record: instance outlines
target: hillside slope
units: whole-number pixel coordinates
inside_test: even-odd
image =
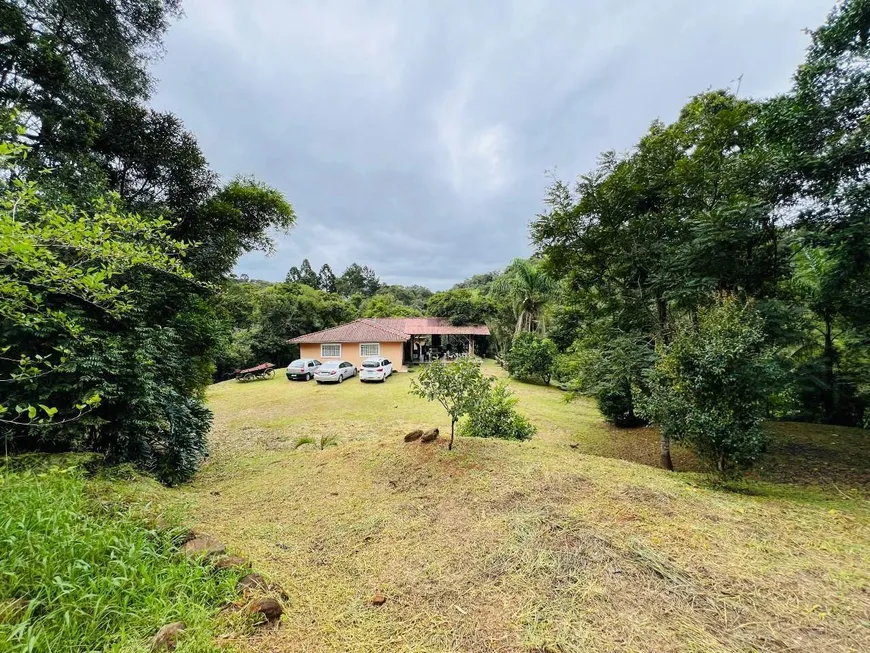
[[[179,499],[190,500],[201,524],[282,584],[290,596],[281,628],[237,643],[248,650],[303,651],[857,651],[870,649],[870,512],[859,488],[818,489],[753,480],[738,493],[712,489],[695,473],[666,473],[649,466],[585,453],[632,454],[650,448],[650,432],[614,433],[585,400],[565,406],[557,390],[515,383],[520,408],[540,428],[537,437],[527,444],[462,438],[451,453],[442,440],[433,445],[404,444],[401,435],[415,427],[450,426],[441,409],[406,394],[411,376],[405,373],[377,386],[348,382],[336,388],[275,380],[248,384],[226,383],[213,387],[209,398],[216,415],[210,462],[191,486],[175,491]],[[338,447],[293,449],[297,436],[337,434]],[[862,458],[843,463],[860,481]],[[679,451],[675,462],[683,469],[692,464],[691,455]],[[862,432],[836,431],[840,440],[862,437]],[[377,591],[388,600],[378,608],[369,601]]]

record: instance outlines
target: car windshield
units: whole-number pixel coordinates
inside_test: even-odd
[[[304,361],[302,360],[295,360],[289,364],[290,367],[303,367],[304,365]]]
[[[376,368],[381,365],[379,361],[374,361],[368,360],[363,362],[362,366],[365,368]]]
[[[329,362],[321,365],[321,369],[334,369],[338,367],[339,363],[333,362]]]

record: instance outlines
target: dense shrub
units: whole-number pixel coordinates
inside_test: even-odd
[[[143,516],[109,492],[109,482],[86,481],[75,470],[54,468],[48,471],[5,472],[0,479],[0,569],[0,609],[7,610],[0,620],[0,647],[5,651],[140,651],[161,625],[181,620],[188,625],[183,644],[184,651],[217,651],[212,615],[219,606],[236,598],[237,573],[230,570],[217,571],[175,555],[178,531],[149,529]]]
[[[714,307],[700,312],[697,328],[690,326],[679,332],[671,344],[660,356],[650,377],[651,394],[640,402],[640,412],[661,428],[664,434],[693,448],[715,473],[725,478],[735,476],[755,463],[764,451],[765,440],[761,425],[767,398],[774,391],[776,367],[764,348],[763,321],[750,303],[744,306],[733,300],[727,300]]]
[[[636,395],[644,391],[644,375],[653,365],[654,353],[641,336],[624,333],[618,333],[609,337],[591,341],[577,340],[568,351],[557,358],[554,375],[572,392],[594,397],[599,409],[607,420],[620,427],[632,427],[645,423],[635,412]]]
[[[514,338],[511,348],[506,357],[508,371],[512,377],[523,379],[539,379],[548,384],[553,373],[557,352],[555,344],[551,341],[532,333],[521,333]]]
[[[460,434],[473,437],[496,438],[516,440],[526,440],[531,438],[536,430],[527,418],[517,412],[514,407],[517,401],[504,382],[497,382],[476,401],[467,418],[460,426]]]
[[[79,419],[63,424],[45,426],[37,430],[20,427],[8,430],[10,447],[18,451],[92,451],[105,455],[110,463],[132,462],[141,469],[154,474],[163,482],[172,485],[188,480],[196,471],[207,454],[207,436],[212,418],[198,386],[211,376],[211,369],[205,365],[198,371],[195,364],[204,362],[188,356],[183,350],[183,343],[190,333],[182,334],[177,328],[132,326],[117,333],[93,330],[100,337],[80,346],[66,369],[40,378],[28,391],[42,404],[50,401],[69,403],[89,392],[97,392],[101,398],[100,405]]]

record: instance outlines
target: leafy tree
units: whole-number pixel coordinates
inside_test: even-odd
[[[312,288],[320,288],[320,279],[319,274],[315,273],[308,259],[306,257],[299,268],[292,267],[288,273],[286,279],[287,283],[297,283],[306,285]]]
[[[425,287],[418,285],[407,286],[397,285],[384,285],[378,290],[378,294],[388,294],[394,296],[398,302],[415,310],[421,312],[425,310],[427,300],[433,295],[432,291]]]
[[[317,287],[321,290],[328,293],[337,293],[337,279],[331,268],[328,264],[324,264],[321,268],[318,274],[318,278]]]
[[[702,93],[687,104],[674,124],[654,123],[632,152],[622,157],[606,152],[594,174],[579,178],[574,190],[558,180],[551,186],[547,201],[549,210],[532,223],[532,237],[544,259],[545,267],[565,282],[570,300],[587,311],[587,320],[607,330],[597,337],[600,344],[626,333],[639,334],[658,347],[666,347],[681,315],[693,315],[717,293],[733,292],[760,295],[774,292],[787,267],[773,210],[773,195],[767,184],[772,164],[759,146],[758,105],[723,91]],[[668,433],[663,429],[660,445],[662,467],[672,469]]]
[[[347,298],[358,292],[367,298],[375,294],[381,286],[380,281],[372,269],[365,266],[361,266],[357,263],[353,263],[344,271],[337,281],[337,288],[339,293]]]
[[[251,327],[231,327],[227,326],[221,334],[221,342],[215,357],[215,369],[214,376],[217,381],[222,381],[231,378],[234,372],[238,370],[253,367],[257,364],[254,349],[259,336],[259,329]]]
[[[553,342],[534,333],[523,332],[516,336],[507,357],[507,369],[512,377],[524,379],[541,379],[544,383],[549,384],[554,368],[557,350]]]
[[[390,293],[384,294],[379,293],[363,301],[360,308],[361,317],[385,318],[390,317],[417,317],[421,316],[421,312],[398,301],[396,297]]]
[[[78,348],[95,342],[88,330],[89,323],[83,309],[95,310],[114,320],[134,310],[133,293],[128,286],[115,281],[135,268],[146,268],[185,280],[193,278],[180,262],[188,247],[169,236],[170,223],[160,218],[150,219],[120,211],[116,196],[95,197],[84,208],[50,198],[43,180],[12,175],[17,164],[27,153],[29,147],[4,140],[0,144],[0,258],[0,332],[3,336],[0,382],[13,385],[0,406],[0,422],[13,425],[51,422],[59,411],[59,420],[75,419],[98,403],[101,395],[89,389],[65,405],[53,406],[31,403],[26,389],[41,377],[68,369],[75,361],[72,344],[78,340]],[[5,402],[16,403],[16,415]]]
[[[229,275],[238,258],[243,254],[251,251],[274,252],[274,241],[269,234],[271,230],[287,232],[296,223],[296,216],[292,207],[279,191],[250,177],[237,177],[220,189],[215,190],[201,205],[181,207],[171,213],[184,215],[175,234],[186,241],[198,243],[191,252],[192,268],[199,278],[217,281]]]
[[[772,159],[778,163],[774,180],[782,209],[793,214],[800,243],[792,259],[794,276],[785,287],[791,298],[805,306],[811,314],[807,341],[819,353],[798,371],[804,389],[816,389],[804,393],[804,410],[813,418],[829,422],[861,424],[863,410],[856,385],[870,374],[863,346],[870,336],[870,184],[866,172],[870,159],[870,4],[866,0],[846,0],[836,5],[825,24],[813,32],[805,63],[797,70],[792,91],[765,103],[759,119]]]
[[[212,377],[214,361],[224,330],[207,282],[216,283],[229,273],[241,252],[272,248],[269,228],[287,229],[296,220],[291,207],[275,190],[245,177],[221,185],[194,140],[175,116],[146,108],[150,80],[145,63],[159,51],[161,36],[179,4],[170,0],[99,0],[34,2],[0,2],[0,17],[6,38],[0,52],[0,95],[21,104],[26,131],[7,140],[22,140],[34,146],[20,174],[33,178],[25,169],[54,168],[51,187],[45,189],[45,198],[87,209],[92,198],[118,192],[118,206],[151,221],[163,216],[172,224],[168,237],[188,244],[184,265],[198,283],[150,267],[136,266],[112,278],[110,286],[129,289],[133,308],[119,317],[72,298],[54,294],[47,299],[54,310],[81,320],[90,339],[70,341],[68,359],[107,366],[103,370],[73,371],[73,366],[31,379],[15,402],[24,405],[73,405],[93,389],[103,398],[84,418],[61,426],[41,429],[39,438],[17,439],[17,446],[42,449],[93,448],[116,460],[131,460],[157,472],[170,459],[171,442],[195,441],[208,426],[209,416],[202,401],[202,391]],[[19,351],[36,345],[23,330],[4,331],[4,342]],[[191,473],[187,462],[179,461],[180,477]],[[67,266],[79,265],[71,254],[62,261]],[[150,434],[156,434],[156,445],[147,444]],[[47,345],[51,334],[43,333]]]
[[[742,304],[733,299],[724,299],[718,305],[700,310],[697,328],[690,323],[680,330],[658,359],[650,378],[651,394],[640,403],[640,412],[674,440],[686,443],[722,478],[732,477],[756,463],[764,450],[765,440],[761,425],[766,409],[766,400],[775,384],[776,364],[766,348],[763,322],[752,304]]]
[[[292,266],[288,271],[285,277],[285,283],[300,283],[301,275],[300,269],[296,266]]]
[[[804,311],[803,320],[797,324],[804,327],[802,347],[790,353],[792,358],[802,363],[797,369],[804,416],[827,422],[848,425],[862,424],[868,398],[860,397],[860,379],[870,371],[863,355],[864,346],[860,328],[856,330],[853,322],[845,317],[854,298],[840,282],[838,254],[821,247],[814,247],[805,240],[794,243],[793,274],[785,288]],[[849,343],[848,352],[842,346]]]
[[[468,415],[468,419],[460,423],[460,434],[473,437],[496,438],[514,440],[529,440],[537,431],[527,418],[517,412],[515,408],[517,401],[503,381],[498,381],[482,395]]]
[[[491,307],[489,299],[478,291],[461,288],[439,292],[432,295],[426,302],[426,311],[430,316],[447,318],[455,326],[486,323],[490,313]]]
[[[454,285],[452,289],[461,289],[478,290],[485,294],[488,293],[493,283],[502,273],[500,270],[475,275]]]
[[[469,358],[461,358],[453,362],[434,361],[422,368],[416,379],[412,380],[410,393],[430,401],[438,401],[447,412],[451,419],[451,434],[448,448],[452,450],[456,423],[465,415],[471,413],[476,405],[490,390],[489,381],[482,376],[479,363]]]
[[[556,293],[556,284],[540,265],[528,260],[515,259],[493,283],[491,289],[491,294],[502,294],[508,298],[512,305],[516,319],[515,333],[544,331],[543,310]]]
[[[303,284],[280,283],[271,285],[260,294],[253,326],[255,337],[251,345],[252,363],[270,362],[284,365],[298,355],[298,346],[289,344],[288,339],[341,324],[351,320],[356,316],[348,302],[338,295],[326,293]]]
[[[169,20],[181,12],[176,0],[82,0],[75,2],[60,0],[4,0],[0,5],[0,22],[4,36],[4,44],[0,56],[0,101],[6,105],[14,104],[22,108],[28,128],[23,137],[38,150],[38,159],[58,164],[92,148],[101,123],[114,104],[146,99],[151,83],[146,64],[161,48],[161,39]]]
[[[556,376],[565,382],[571,391],[593,396],[603,416],[618,427],[633,427],[643,423],[636,411],[637,395],[646,389],[645,374],[653,365],[655,358],[648,341],[642,334],[619,333],[612,329],[593,329],[585,337],[577,340],[567,353],[559,357],[556,366]]]

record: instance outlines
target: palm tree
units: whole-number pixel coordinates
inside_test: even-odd
[[[490,294],[506,296],[511,301],[516,319],[515,335],[524,332],[544,331],[543,309],[552,298],[556,289],[556,283],[537,265],[529,260],[517,258],[507,267],[502,275],[495,280]]]

